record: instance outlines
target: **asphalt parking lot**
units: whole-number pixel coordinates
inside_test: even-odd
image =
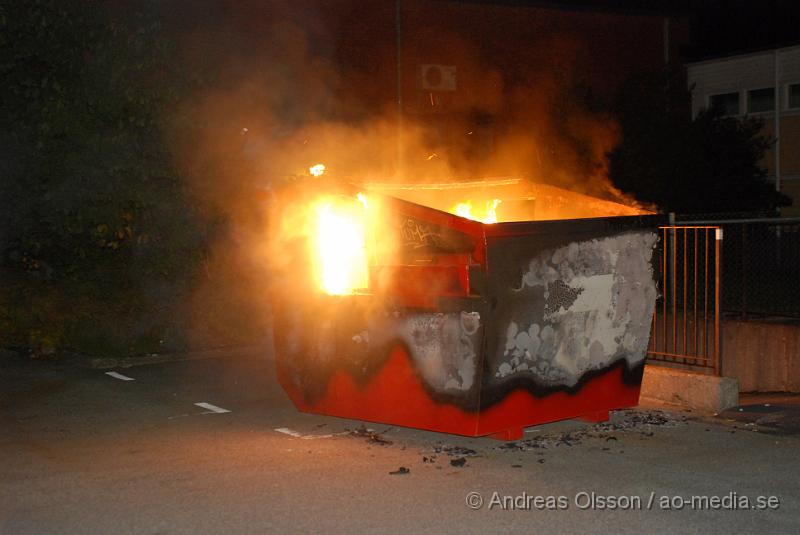
[[[81,368],[69,362],[0,358],[0,533],[98,533],[433,532],[668,533],[800,533],[799,436],[762,429],[750,422],[735,422],[660,410],[617,411],[609,424],[590,425],[571,421],[528,429],[524,440],[510,443],[481,438],[475,439],[298,413],[277,385],[269,358],[225,358],[156,364],[108,371]]]

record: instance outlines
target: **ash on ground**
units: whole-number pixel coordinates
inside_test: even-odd
[[[381,436],[392,428],[389,428],[381,432],[378,432],[363,425],[353,430],[345,429],[348,435],[356,437],[365,438],[368,443],[384,446],[393,444],[393,442],[386,439]]]
[[[437,464],[439,456],[444,456],[450,458],[450,466],[463,467],[467,458],[472,458],[480,456],[479,452],[471,448],[460,446],[441,443],[437,443],[430,450],[422,451],[422,464]]]
[[[613,411],[610,421],[596,424],[578,429],[557,433],[546,434],[518,441],[505,443],[494,449],[502,451],[524,451],[548,449],[559,447],[570,447],[581,444],[585,439],[600,439],[610,444],[603,450],[609,450],[611,445],[618,440],[615,434],[637,435],[646,437],[653,436],[654,429],[674,427],[684,425],[688,419],[684,416],[670,414],[660,411],[625,410],[627,411]]]
[[[434,453],[439,454],[444,454],[451,457],[475,457],[479,455],[476,450],[469,448],[460,446],[443,444],[436,444],[433,449]]]

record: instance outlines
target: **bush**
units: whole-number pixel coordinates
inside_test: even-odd
[[[171,46],[150,6],[142,3],[140,12],[115,18],[103,2],[71,0],[40,0],[29,2],[0,2],[0,75],[4,82],[0,104],[0,142],[4,179],[0,189],[0,272],[0,345],[67,348],[90,353],[135,353],[162,350],[165,344],[177,348],[183,345],[175,323],[207,240],[205,225],[193,208],[163,142],[163,126],[189,82],[172,61]]]
[[[765,180],[766,173],[761,164],[765,152],[773,143],[762,134],[763,122],[752,118],[737,119],[722,116],[718,110],[701,111],[693,120],[690,116],[690,97],[679,76],[668,83],[658,77],[630,80],[621,93],[618,108],[623,137],[621,143],[609,153],[610,177],[617,187],[641,201],[656,204],[661,210],[683,213],[747,212],[768,211],[790,203],[787,197],[775,191],[774,186]]]

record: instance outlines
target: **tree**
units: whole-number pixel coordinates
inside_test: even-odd
[[[622,131],[622,142],[609,153],[610,177],[617,187],[641,201],[656,204],[660,210],[682,213],[702,213],[770,211],[790,203],[789,199],[776,191],[766,180],[766,171],[761,165],[764,154],[772,142],[762,134],[763,123],[757,119],[724,117],[720,111],[715,109],[701,111],[693,120],[689,116],[690,98],[677,77],[665,84],[663,77],[651,76],[630,80],[620,93],[617,109]]]
[[[170,44],[151,5],[141,3],[139,11],[115,18],[106,3],[92,0],[1,0],[0,5],[0,148],[4,164],[0,196],[0,264],[4,281],[0,303],[0,330],[7,339],[0,342],[22,345],[92,346],[98,350],[130,351],[144,339],[142,350],[155,339],[163,339],[163,302],[173,297],[196,263],[202,240],[200,227],[162,140],[162,127],[186,83],[170,54]],[[93,341],[80,338],[92,332]],[[127,331],[119,326],[136,324]]]

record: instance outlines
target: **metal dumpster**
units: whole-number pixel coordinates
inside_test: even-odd
[[[606,420],[610,409],[637,405],[657,290],[652,263],[661,216],[649,215],[485,224],[374,191],[367,191],[371,208],[380,204],[381,227],[372,244],[393,243],[391,255],[370,256],[364,281],[356,291],[340,295],[326,295],[313,284],[305,248],[283,247],[291,268],[275,304],[274,325],[278,378],[296,407],[303,411],[470,436],[490,435],[502,439],[518,439],[526,426],[577,417],[595,421]],[[344,188],[335,195],[356,197],[356,190]]]

